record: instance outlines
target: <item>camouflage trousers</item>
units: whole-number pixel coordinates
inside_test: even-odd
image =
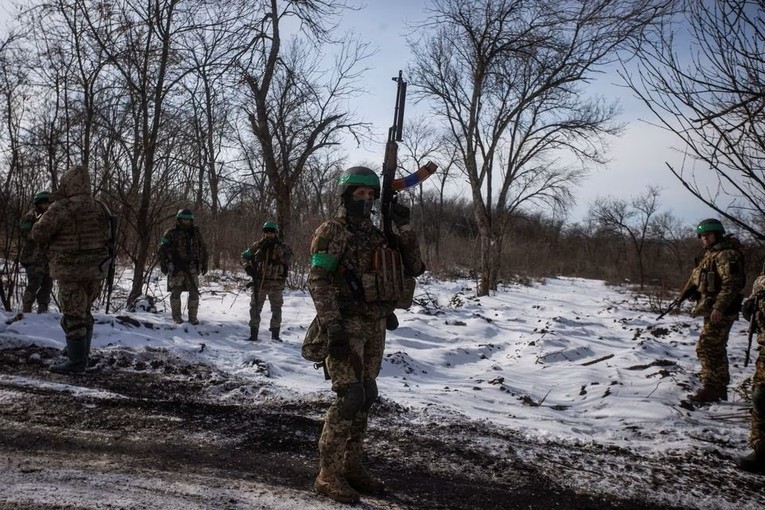
[[[59,280],[59,303],[63,316],[61,324],[68,341],[80,341],[92,335],[94,319],[91,313],[92,305],[101,293],[103,280],[67,281]]]
[[[705,318],[696,349],[697,356],[701,366],[700,377],[703,385],[712,389],[725,390],[730,382],[729,367],[727,353],[727,345],[729,334],[733,324],[734,320],[724,320],[714,324],[709,318]]]
[[[42,313],[47,311],[50,303],[53,284],[53,280],[50,275],[49,271],[46,266],[34,264],[36,265],[24,265],[27,279],[27,285],[22,300],[22,312],[27,313],[32,312],[32,307],[36,300],[38,307],[38,312]]]
[[[284,280],[275,280],[265,279],[261,282],[257,281],[254,282],[255,286],[250,301],[250,319],[249,324],[250,330],[256,337],[260,326],[261,318],[261,313],[267,298],[269,302],[271,311],[271,317],[269,325],[269,329],[280,329],[282,318],[283,294],[285,286]]]
[[[170,290],[170,301],[172,316],[176,322],[180,322],[181,318],[181,296],[182,292],[188,292],[188,298],[187,303],[189,320],[193,321],[197,320],[199,301],[199,281],[197,273],[193,271],[182,271],[174,274],[168,278],[168,290]]]
[[[323,429],[319,441],[319,447],[321,468],[331,472],[340,473],[361,464],[369,410],[376,399],[378,394],[376,379],[380,372],[385,340],[385,319],[371,319],[359,316],[346,317],[344,324],[345,331],[349,338],[350,354],[346,360],[326,359],[327,369],[332,382],[332,390],[338,395],[325,416]]]
[[[758,340],[760,346],[759,353],[756,362],[755,372],[752,381],[752,402],[750,442],[754,450],[761,454],[765,454],[765,355],[764,351],[765,347],[765,333],[760,333]]]

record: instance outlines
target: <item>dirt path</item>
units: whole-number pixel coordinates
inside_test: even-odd
[[[78,378],[48,374],[43,361],[57,354],[50,349],[29,348],[0,350],[0,509],[106,508],[141,509],[337,508],[335,504],[315,494],[311,487],[317,468],[316,444],[327,402],[285,402],[275,398],[245,396],[233,402],[216,397],[223,387],[229,396],[241,383],[201,366],[177,366],[159,353],[154,361],[136,368],[136,361],[113,356],[96,359],[98,369]],[[471,422],[460,426],[413,425],[398,407],[384,401],[375,409],[369,434],[369,468],[386,481],[390,490],[379,498],[364,498],[360,508],[527,509],[593,509],[688,508],[656,505],[612,495],[604,496],[565,487],[532,459],[545,456],[548,445],[528,445],[510,433],[502,435]]]

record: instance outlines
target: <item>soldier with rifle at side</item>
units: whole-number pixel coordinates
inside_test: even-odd
[[[208,254],[206,245],[198,227],[194,225],[194,215],[190,209],[185,208],[179,210],[175,217],[175,226],[165,231],[160,241],[160,245],[157,253],[162,273],[168,275],[168,289],[170,293],[170,302],[173,321],[177,324],[182,324],[181,301],[181,292],[188,292],[188,318],[190,323],[194,325],[199,324],[198,316],[199,298],[199,275],[205,275],[208,267]]]
[[[269,220],[264,223],[262,229],[264,236],[243,252],[241,256],[241,261],[246,273],[254,280],[247,286],[252,285],[252,293],[250,305],[250,319],[249,323],[250,331],[249,341],[256,341],[261,320],[261,313],[266,299],[270,300],[271,316],[269,327],[272,340],[279,341],[282,315],[283,295],[290,262],[292,255],[292,250],[279,236],[279,227],[277,222]]]
[[[89,174],[83,166],[76,166],[62,176],[59,188],[50,197],[52,204],[34,225],[29,234],[34,241],[47,249],[52,277],[59,282],[59,304],[63,315],[61,324],[66,336],[68,361],[49,367],[53,373],[75,374],[84,372],[87,366],[93,334],[94,319],[91,313],[92,304],[98,297],[113,260],[109,252],[111,234],[109,209],[91,195]]]
[[[730,381],[727,344],[730,331],[740,311],[746,279],[745,275],[744,260],[738,240],[731,235],[726,235],[722,223],[716,219],[705,219],[699,223],[695,230],[704,247],[704,255],[695,267],[689,280],[685,287],[696,304],[692,312],[693,317],[703,316],[703,326],[696,348],[696,352],[701,365],[700,375],[702,386],[697,392],[688,398],[691,403],[700,404],[727,400],[727,387]]]
[[[53,284],[46,254],[37,243],[32,240],[29,234],[34,225],[48,208],[50,204],[48,191],[40,191],[33,196],[33,207],[22,218],[19,225],[20,229],[21,247],[19,258],[21,264],[25,270],[27,279],[27,284],[22,300],[22,313],[30,313],[35,302],[37,302],[37,313],[47,313],[49,306]]]
[[[765,355],[763,351],[765,344],[765,266],[762,273],[754,282],[751,294],[742,304],[742,314],[746,320],[750,322],[749,335],[744,367],[748,366],[750,355],[752,337],[756,332],[759,349],[751,386],[751,399],[752,403],[750,436],[749,441],[753,450],[749,455],[739,458],[737,463],[740,468],[749,472],[765,474]]]

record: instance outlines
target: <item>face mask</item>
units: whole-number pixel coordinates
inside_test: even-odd
[[[371,214],[374,203],[374,199],[360,200],[354,199],[352,196],[347,199],[345,204],[347,212],[351,216],[363,218],[368,218]]]

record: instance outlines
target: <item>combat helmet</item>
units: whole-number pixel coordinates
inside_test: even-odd
[[[187,208],[183,208],[178,211],[176,215],[176,220],[177,220],[185,219],[194,221],[194,215],[192,211],[191,210]]]
[[[277,222],[272,220],[268,220],[263,224],[262,228],[263,232],[274,231],[272,232],[277,232],[279,231],[279,227]]]
[[[373,188],[375,193],[375,199],[380,198],[380,181],[378,175],[372,170],[366,167],[360,166],[355,166],[347,169],[340,174],[338,178],[338,184],[336,194],[342,196],[357,187],[362,186]]]
[[[34,204],[38,204],[42,202],[45,202],[50,200],[49,195],[50,195],[48,191],[41,191],[37,193],[36,193],[33,198],[33,202]]]
[[[715,232],[722,236],[725,232],[724,228],[721,222],[718,219],[712,218],[701,220],[695,230],[698,237],[705,233]]]

